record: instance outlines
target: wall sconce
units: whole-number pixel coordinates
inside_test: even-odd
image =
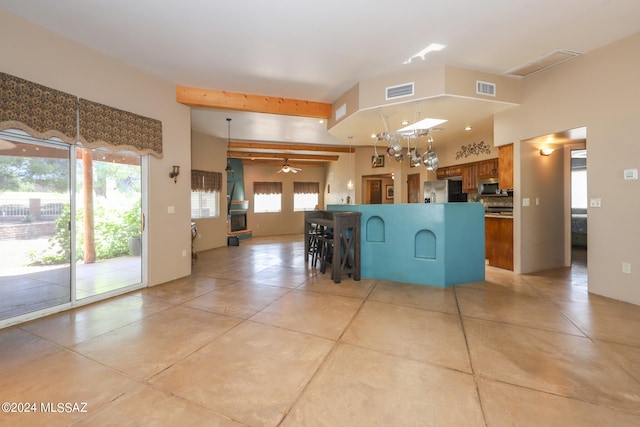
[[[543,156],[547,156],[551,155],[554,151],[554,148],[547,148],[549,147],[540,149],[540,155]]]
[[[174,179],[174,183],[177,183],[177,178],[179,174],[180,168],[180,166],[174,166],[176,165],[172,166],[172,170],[169,174],[169,177]]]

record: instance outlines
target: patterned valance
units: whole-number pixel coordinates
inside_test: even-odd
[[[157,157],[162,157],[162,123],[158,120],[148,118],[90,101],[13,76],[0,72],[0,130],[19,129],[36,138],[45,139],[56,137],[72,145],[80,141],[86,147],[105,147],[115,151],[132,151],[142,155],[151,154]]]
[[[294,182],[293,185],[294,194],[319,194],[319,182]]]
[[[253,184],[254,194],[282,194],[282,182],[254,182]]]
[[[77,97],[57,90],[53,89],[13,76],[0,72],[0,130],[19,129],[36,138],[45,139],[56,137],[70,144],[77,140]]]
[[[116,151],[126,149],[142,154],[151,154],[162,158],[162,123],[158,120],[147,118],[128,112],[83,99],[79,100],[79,139],[86,147],[107,147]]]
[[[216,192],[220,192],[222,189],[222,173],[218,172],[213,172],[197,170],[191,170],[191,191]]]

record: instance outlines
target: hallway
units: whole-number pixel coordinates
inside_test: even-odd
[[[116,425],[325,426],[491,426],[514,425],[539,426],[640,426],[640,308],[587,293],[585,264],[525,276],[487,266],[486,280],[446,289],[366,279],[356,282],[347,277],[338,285],[304,262],[302,235],[243,240],[238,247],[224,247],[200,253],[191,276],[0,331],[0,388],[3,402],[55,402],[87,402],[86,413],[1,413],[0,426]]]

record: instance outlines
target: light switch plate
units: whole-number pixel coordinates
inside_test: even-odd
[[[624,180],[637,180],[638,178],[638,170],[636,169],[627,169],[625,170],[624,171]]]
[[[631,274],[631,264],[629,263],[623,262],[622,265],[622,272],[626,274]]]
[[[591,198],[590,201],[590,207],[601,207],[601,198]]]
[[[522,201],[522,206],[526,207],[530,206],[530,199],[528,198],[523,198]]]
[[[175,212],[175,207],[173,206],[168,206],[168,214],[174,214]]]

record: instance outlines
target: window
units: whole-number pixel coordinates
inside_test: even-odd
[[[294,211],[301,211],[314,210],[319,202],[319,182],[294,182]]]
[[[281,212],[282,182],[253,182],[254,190],[254,213],[277,212]]]
[[[220,212],[219,203],[219,192],[191,191],[191,218],[201,218],[218,217]]]
[[[218,172],[213,172],[197,170],[191,170],[191,218],[204,218],[219,217],[220,213],[219,197],[222,186],[222,174]]]

